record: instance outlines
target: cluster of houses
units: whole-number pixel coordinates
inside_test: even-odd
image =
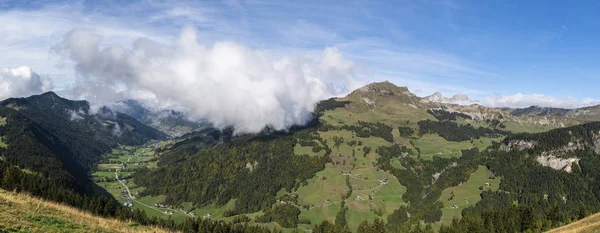
[[[153,204],[156,206],[154,207],[163,208],[168,208],[168,205],[166,203],[162,202],[163,203],[159,203]]]
[[[292,203],[287,201],[281,200],[278,202],[283,205],[287,205]]]
[[[127,190],[125,189],[123,189],[121,193],[122,197],[128,199],[129,199],[129,194]]]
[[[133,202],[129,199],[125,202],[124,202],[123,206],[125,207],[129,207],[129,208],[133,207]]]

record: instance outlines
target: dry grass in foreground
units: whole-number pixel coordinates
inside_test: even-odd
[[[547,233],[589,233],[600,232],[600,213],[598,213],[585,218],[578,221],[565,226],[548,231]]]
[[[0,189],[0,232],[124,232],[169,232],[163,229],[141,226],[131,222],[124,222],[114,219],[109,219],[96,216],[90,214],[71,207],[55,203],[32,197],[28,195],[10,192]]]

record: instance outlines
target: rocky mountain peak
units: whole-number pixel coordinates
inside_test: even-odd
[[[476,103],[476,101],[471,101],[467,95],[460,93],[455,95],[451,97],[447,97],[443,96],[444,95],[439,92],[435,92],[435,93],[429,96],[424,97],[423,99],[430,101],[428,102],[441,103],[456,104],[467,105]]]
[[[452,97],[451,98],[452,101],[469,101],[469,97],[465,94],[460,93],[458,94],[457,94]]]
[[[425,99],[429,100],[431,102],[443,102],[444,98],[444,96],[439,92],[435,92],[435,93],[429,96],[425,97]]]
[[[386,80],[386,81],[381,82],[377,82],[371,83],[356,90],[355,92],[361,92],[380,93],[384,95],[403,95],[414,96],[414,94],[410,92],[406,86],[399,87],[392,83]]]

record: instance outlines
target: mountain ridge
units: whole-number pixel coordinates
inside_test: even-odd
[[[170,110],[151,110],[147,108],[141,103],[135,100],[125,100],[121,101],[118,101],[109,107],[117,112],[121,112],[128,115],[145,124],[155,128],[172,137],[178,137],[209,126],[211,125],[206,122],[202,121],[193,121],[189,119],[181,112]]]
[[[139,145],[153,139],[165,139],[165,135],[158,131],[139,122],[124,114],[113,112],[107,109],[101,109],[95,114],[91,113],[89,103],[85,101],[73,101],[63,98],[52,92],[25,98],[10,98],[0,102],[0,117],[5,119],[6,124],[0,125],[0,133],[6,146],[2,151],[2,156],[5,160],[35,172],[41,172],[44,176],[49,177],[60,174],[53,180],[62,185],[82,193],[91,192],[96,189],[88,179],[88,174],[100,159],[101,155],[119,144],[134,145]]]
[[[389,103],[380,102],[378,107],[390,108],[392,104],[397,105],[393,108],[398,108],[399,103],[414,109],[443,109],[444,111],[457,112],[469,115],[473,118],[482,121],[498,121],[507,122],[515,127],[519,127],[524,124],[529,125],[538,125],[535,127],[548,127],[547,129],[574,125],[589,122],[600,119],[600,105],[571,109],[550,108],[540,107],[518,108],[508,108],[486,107],[476,102],[460,103],[449,101],[444,101],[442,95],[436,95],[423,97],[419,97],[409,91],[408,87],[399,87],[389,82],[376,82],[364,86],[352,92],[347,96],[338,98],[339,101],[351,101],[346,107],[351,111],[357,112],[362,112],[376,108],[378,99],[395,99]],[[461,100],[468,99],[468,97],[459,95],[457,100]],[[437,97],[442,98],[442,102],[439,102]],[[414,111],[408,108],[403,111]]]

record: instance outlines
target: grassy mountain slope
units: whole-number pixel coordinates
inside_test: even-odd
[[[600,212],[599,214],[595,214],[580,220],[572,223],[565,226],[554,229],[547,232],[548,233],[589,233],[600,232]]]
[[[163,229],[140,226],[130,222],[122,222],[115,219],[109,219],[96,216],[81,211],[74,208],[33,197],[23,194],[17,194],[0,189],[0,232],[168,232]]]

